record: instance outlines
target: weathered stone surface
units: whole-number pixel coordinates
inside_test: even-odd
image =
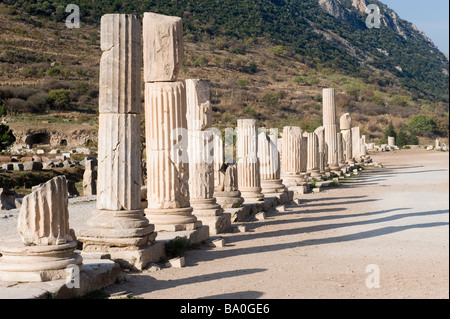
[[[260,173],[262,193],[284,193],[286,190],[284,185],[280,177],[280,157],[277,144],[278,144],[278,130],[270,131],[268,135],[266,129],[262,129],[258,137],[258,156],[260,163]]]
[[[160,231],[177,225],[181,226],[189,224],[193,225],[198,220],[192,213],[189,198],[189,169],[187,153],[187,142],[186,95],[184,82],[158,82],[145,84],[146,134],[146,141],[148,192],[147,198],[148,202],[148,207],[145,211],[151,223],[155,224]]]
[[[338,172],[339,170],[338,160],[337,139],[336,109],[335,96],[335,88],[328,88],[323,90],[323,125],[325,129],[325,142],[328,146],[328,164],[333,172]]]
[[[308,155],[307,162],[307,172],[309,172],[313,178],[319,178],[321,177],[319,167],[320,162],[319,153],[319,145],[318,136],[314,133],[306,133],[307,137],[307,157]]]
[[[58,176],[45,183],[23,199],[23,203],[19,214],[18,223],[18,230],[24,244],[27,245],[56,245],[65,243],[73,240],[70,234],[69,227],[68,200],[67,182],[65,176]]]
[[[131,210],[140,209],[140,192],[141,176],[140,161],[141,155],[140,138],[140,116],[137,114],[100,114],[99,119],[99,136],[97,192],[97,209],[102,209],[114,211],[123,210]]]
[[[352,143],[352,156],[355,161],[360,162],[361,160],[361,148],[360,143],[361,145],[360,128],[358,127],[352,127],[351,131]]]
[[[43,164],[39,162],[29,161],[27,161],[23,163],[23,167],[24,171],[39,171],[43,169]]]
[[[184,54],[183,26],[181,18],[146,12],[143,19],[143,41],[144,63],[144,82],[162,82],[175,81],[181,67]]]
[[[239,119],[237,122],[237,161],[238,175],[238,187],[245,202],[246,201],[260,201],[264,200],[264,196],[262,193],[259,169],[260,163],[257,155],[258,151],[258,139],[256,121],[252,119]]]
[[[351,118],[349,113],[344,113],[340,118],[340,130],[350,130],[351,128]]]
[[[388,139],[388,146],[393,146],[397,145],[395,143],[395,137],[393,137],[389,136]]]
[[[302,168],[301,163],[302,156],[301,155],[302,135],[302,131],[300,127],[287,126],[283,128],[283,137],[281,157],[282,166],[281,167],[281,177],[285,186],[289,188],[289,187],[296,186],[303,182],[303,177],[301,176],[301,172]]]
[[[121,14],[107,14],[101,17],[101,49],[103,52],[100,62],[99,101],[99,114],[105,114],[109,113],[116,114],[139,114],[141,106],[141,78],[142,56],[142,46],[141,37],[142,29],[140,20],[135,15]]]
[[[89,160],[85,161],[85,171],[83,175],[83,192],[84,196],[89,196],[96,195],[97,193],[97,188],[96,184],[97,176],[97,171],[95,170],[94,161],[92,160]]]

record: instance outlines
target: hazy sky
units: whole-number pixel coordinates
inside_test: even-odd
[[[441,51],[448,54],[449,52],[449,0],[380,0],[396,12],[401,18],[410,22],[416,25],[418,29],[424,31],[425,33]],[[366,4],[370,4],[370,0],[368,0]]]

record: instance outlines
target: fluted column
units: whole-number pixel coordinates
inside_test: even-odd
[[[237,157],[238,179],[238,187],[245,202],[246,201],[260,201],[264,200],[264,196],[262,193],[260,175],[259,173],[260,167],[258,156],[258,137],[256,121],[251,119],[241,119],[237,121]]]
[[[357,162],[360,162],[361,160],[361,145],[360,128],[358,127],[353,127],[351,128],[352,142],[352,155],[353,159]]]
[[[146,12],[143,21],[144,74],[145,88],[145,113],[147,168],[147,194],[148,206],[145,210],[146,215],[157,230],[166,231],[191,230],[198,228],[201,224],[192,213],[189,196],[189,168],[188,147],[186,89],[184,81],[176,81],[178,73],[181,67],[183,55],[183,27],[181,18]]]
[[[320,174],[324,176],[329,170],[327,162],[327,145],[325,141],[325,129],[323,126],[319,126],[314,132],[316,135],[318,139],[318,146],[319,166]]]
[[[313,178],[320,178],[321,176],[319,166],[319,141],[318,136],[314,133],[306,133],[307,135],[307,172],[309,172]]]
[[[287,126],[283,128],[282,156],[282,172],[281,177],[285,186],[287,187],[298,186],[304,181],[301,172],[301,155],[302,135],[302,131],[300,127]]]
[[[340,172],[338,162],[337,137],[336,111],[335,94],[335,88],[329,88],[327,89],[323,89],[323,125],[325,129],[325,141],[328,146],[328,163],[332,172],[338,173]]]
[[[189,143],[188,149],[189,161],[189,181],[190,203],[193,208],[193,214],[201,221],[203,225],[208,225],[211,234],[216,234],[222,232],[231,226],[231,220],[229,214],[224,215],[222,207],[218,205],[214,193],[214,140],[216,135],[211,129],[212,122],[210,96],[210,86],[208,81],[193,79],[187,79],[186,84],[187,108],[187,116]]]
[[[154,224],[158,230],[171,230],[191,229],[195,228],[194,223],[198,220],[192,214],[189,198],[189,168],[187,156],[187,142],[186,101],[185,84],[181,81],[175,82],[157,82],[145,84],[145,104],[147,175],[148,180],[147,189],[148,207],[145,212],[150,222]],[[181,133],[181,139],[178,138]]]
[[[260,163],[260,173],[262,192],[263,194],[272,193],[284,193],[286,190],[280,178],[280,158],[277,145],[278,141],[278,130],[271,130],[268,135],[266,129],[261,129],[258,138],[258,156]]]
[[[345,166],[344,153],[344,149],[342,133],[338,132],[340,133],[337,133],[337,140],[338,158],[338,163],[340,168],[346,167]]]
[[[349,165],[351,165],[355,164],[354,157],[353,159],[352,142],[352,141],[351,118],[349,113],[346,113],[341,116],[340,121],[340,127],[342,135],[344,152],[344,161]]]

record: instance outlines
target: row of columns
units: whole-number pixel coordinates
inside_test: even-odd
[[[142,28],[140,20],[133,15],[109,14],[101,18],[101,43],[102,55],[100,65],[98,179],[97,207],[88,223],[88,228],[79,239],[83,244],[83,250],[87,252],[105,251],[120,257],[137,260],[143,265],[152,255],[157,232],[195,230],[207,224],[212,233],[223,231],[231,225],[223,208],[238,207],[244,202],[259,202],[264,200],[265,194],[283,194],[290,187],[305,186],[309,177],[318,178],[331,171],[337,174],[344,165],[353,161],[356,135],[348,124],[349,116],[345,114],[346,125],[341,125],[342,133],[337,132],[334,89],[324,89],[323,115],[324,125],[312,133],[303,132],[300,127],[284,127],[281,140],[277,131],[258,130],[255,120],[241,119],[237,121],[236,164],[226,160],[227,150],[219,134],[212,129],[212,120],[209,82],[196,79],[176,80],[183,58],[183,35],[181,18],[145,13]],[[140,142],[141,66],[144,70],[145,129],[147,172],[147,207],[141,208],[141,147]]]

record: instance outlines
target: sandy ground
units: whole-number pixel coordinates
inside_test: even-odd
[[[272,298],[277,299],[328,298],[449,298],[449,153],[419,150],[403,150],[396,152],[374,154],[371,158],[384,164],[384,169],[366,169],[363,174],[346,181],[338,188],[331,188],[317,194],[307,194],[300,197],[302,205],[289,207],[285,213],[270,213],[265,220],[246,223],[249,233],[223,234],[227,244],[224,248],[202,247],[186,252],[186,266],[182,268],[168,268],[153,272],[127,273],[124,281],[107,289],[107,293],[129,291],[135,296],[148,299],[221,298],[239,299]],[[82,228],[96,202],[79,199],[70,204],[70,224],[76,230]],[[0,219],[0,237],[10,236],[15,233],[16,212],[10,218]],[[377,273],[380,282],[377,287]]]

